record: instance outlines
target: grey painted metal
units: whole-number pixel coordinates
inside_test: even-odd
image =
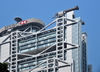
[[[20,22],[7,26],[4,27],[0,29],[0,33],[4,31],[9,29],[18,28],[18,27],[27,25],[31,23],[33,26],[34,24],[37,25],[41,28],[45,26],[45,25],[40,19],[32,18],[27,20],[26,19],[27,23],[23,24],[20,24]],[[36,23],[37,24],[35,24],[35,23]]]
[[[63,18],[56,19],[57,21],[56,20],[57,24],[56,22],[57,26],[59,23],[58,21],[59,19],[63,19],[63,21],[61,22],[63,25],[63,29],[59,30],[58,29],[58,28],[62,26],[58,26],[55,28],[57,29],[56,34],[57,33],[62,30],[64,31],[64,27],[65,27],[64,22],[65,18],[61,17]],[[11,38],[12,40],[11,41],[15,40],[19,38],[18,37],[17,38],[18,34],[17,32],[13,32],[12,34],[11,32]],[[64,49],[65,51],[64,46],[63,48],[64,44],[64,32],[63,33],[63,37],[62,35],[63,39],[62,43],[63,42],[63,47],[62,45],[63,49],[62,48],[63,51],[62,56],[63,54],[62,61],[64,61]],[[14,38],[13,33],[17,33],[17,35],[15,35],[17,37],[14,39],[12,39],[13,36]],[[58,47],[60,46],[56,47],[56,51],[54,52],[58,53]],[[57,40],[56,45],[57,46],[59,42],[58,41],[59,37],[58,39],[55,40]],[[16,58],[17,59],[17,50],[16,48],[16,52],[15,55],[16,53]],[[17,60],[16,59],[16,66],[17,66],[17,64],[18,60]],[[56,58],[57,58],[59,54],[56,54]],[[10,69],[10,71],[14,70],[12,68]],[[56,37],[58,37],[59,34],[58,33]],[[12,64],[12,62],[15,62],[13,61],[9,62]],[[16,45],[18,43],[16,40]],[[16,72],[18,68],[16,67]],[[48,66],[47,70],[47,72],[49,68]],[[13,43],[11,42],[11,46]],[[11,56],[11,60],[13,59]],[[12,66],[13,66],[15,65],[11,65],[11,68]],[[11,54],[12,57],[13,54]],[[38,32],[36,35],[37,36]],[[11,49],[13,48],[12,46]],[[55,71],[55,66],[54,69]],[[37,39],[37,37],[35,38]],[[12,52],[12,50],[10,51]],[[35,58],[37,59],[37,57]],[[49,65],[48,63],[47,65]],[[19,33],[20,33],[20,32],[19,31]],[[73,44],[72,43],[72,45],[73,45]],[[17,45],[16,47],[17,48]],[[75,47],[74,46],[74,48],[75,48]],[[52,53],[52,52],[51,51],[51,53]],[[40,55],[41,55],[41,54],[40,53]],[[45,55],[45,54],[44,53],[44,55]],[[36,60],[36,61],[37,61],[38,60]]]
[[[57,19],[56,24],[56,44],[57,42],[56,47],[56,58],[57,58],[61,55],[57,53],[60,51],[62,51],[61,56],[62,54],[61,60],[65,61],[64,60],[64,37],[65,33],[64,35],[64,30],[65,26],[64,28],[65,20],[62,16],[61,18]],[[59,50],[59,47],[63,48]],[[61,36],[63,37],[58,37]],[[60,26],[60,24],[61,24],[61,25]],[[61,41],[60,42],[60,40],[61,40]],[[59,45],[60,44],[62,45]]]
[[[13,35],[12,35],[13,33],[11,33],[11,37],[13,37]],[[58,52],[58,49],[56,50],[56,53]],[[65,20],[62,17],[61,19]],[[63,51],[66,50],[63,48]],[[64,24],[63,22],[65,21],[62,21],[62,23]],[[58,41],[56,45],[59,43]],[[64,52],[63,52],[63,56],[64,56]],[[11,62],[10,63],[12,64],[13,61]],[[58,29],[59,26],[56,29]],[[59,30],[55,32],[58,32]],[[16,54],[17,54],[17,51],[16,51]],[[10,69],[10,70],[13,70],[13,69]],[[12,43],[11,45],[14,44]],[[16,36],[18,36],[18,34]],[[12,49],[13,47],[11,47]],[[59,24],[59,23],[56,23]],[[65,25],[62,25],[65,26]],[[16,32],[13,32],[16,33]],[[18,38],[15,38],[18,39]],[[58,55],[56,56],[57,57]],[[15,60],[18,61],[18,60]],[[36,35],[37,35],[38,33]],[[36,38],[37,39],[37,37]],[[65,44],[63,43],[63,44]],[[16,63],[17,64],[17,62]],[[49,68],[47,70],[48,70]],[[55,68],[54,69],[55,70]],[[60,18],[59,18],[60,19]],[[19,32],[20,33],[20,32]],[[58,35],[57,36],[58,36]],[[64,38],[64,37],[63,38]],[[12,41],[12,40],[11,40]],[[64,41],[63,42],[64,42]],[[18,42],[17,43],[18,43]],[[73,45],[73,44],[72,44]],[[75,47],[74,48],[75,48]],[[12,52],[12,51],[11,51]],[[52,52],[51,52],[52,53]],[[41,54],[40,54],[41,55]],[[44,54],[45,55],[45,54]],[[17,58],[17,57],[16,57]],[[37,58],[37,57],[36,57]],[[63,57],[64,58],[64,57]],[[12,59],[12,58],[11,59]],[[63,59],[64,60],[64,59]],[[36,60],[37,61],[37,60]],[[16,68],[17,69],[17,68]]]
[[[34,58],[36,63],[35,67],[29,70],[28,72],[36,72],[40,71],[45,70],[48,72],[49,72],[49,69],[53,69],[54,71],[55,72],[56,72],[56,69],[59,68],[59,69],[64,67],[68,68],[66,67],[70,67],[70,72],[74,72],[74,59],[73,62],[68,62],[68,61],[64,59],[65,55],[65,50],[67,53],[67,51],[80,47],[80,45],[72,44],[74,43],[69,43],[64,40],[65,36],[65,31],[64,33],[66,27],[70,26],[74,25],[74,24],[79,22],[79,20],[72,19],[68,19],[66,16],[62,16],[63,14],[63,12],[60,13],[61,17],[57,18],[49,24],[46,27],[43,22],[39,21],[37,20],[39,19],[30,19],[28,20],[30,24],[31,23],[37,23],[35,22],[39,23],[40,26],[42,26],[38,32],[34,33],[30,32],[26,32],[27,29],[32,28],[32,27],[26,25],[28,25],[28,23],[24,26],[26,26],[28,27],[23,31],[15,31],[10,33],[8,37],[6,37],[6,39],[2,41],[2,44],[7,43],[6,41],[10,36],[11,40],[8,41],[11,42],[11,54],[10,55],[4,62],[6,62],[10,57],[11,59],[10,63],[9,61],[10,65],[10,71],[13,72],[12,70],[15,70],[17,72],[18,69],[21,69],[18,67],[18,63],[21,64],[25,64],[25,62],[19,63],[22,61],[26,60],[28,63],[28,59],[30,59]],[[52,29],[56,29],[56,43],[46,48],[36,49],[39,50],[41,50],[41,52],[38,51],[37,54],[31,55],[23,53],[19,53],[18,50],[18,40],[25,37],[33,35],[35,35],[36,41],[36,46],[35,44],[36,48],[38,47],[37,43],[38,45],[38,35],[39,33],[47,31],[48,30],[44,30],[48,27],[54,23],[56,23],[56,27]],[[44,61],[39,64],[38,63],[38,57],[41,56],[45,56],[43,55],[48,55],[48,57],[46,57]],[[40,65],[44,63],[45,62],[47,63],[46,66],[45,66],[39,70],[34,70],[38,68],[39,68]],[[55,49],[57,50],[50,52],[45,52],[51,48],[53,48],[53,46],[57,47]],[[23,59],[18,59],[17,55],[18,57],[18,55],[29,56]],[[68,47],[66,48],[63,46],[66,44],[71,46],[69,49]],[[52,53],[56,53],[55,55],[51,57],[49,55]],[[55,61],[54,62],[49,63],[49,59],[50,61],[51,59]],[[49,67],[50,64],[51,64],[53,63],[54,67]],[[58,66],[61,64],[58,62],[60,62],[66,65],[64,65]],[[12,27],[9,27],[4,30],[11,28],[13,28],[13,24]],[[22,35],[22,33],[27,33],[27,35]],[[57,57],[60,55],[62,55],[62,57],[60,58]],[[62,51],[62,53],[60,54],[57,52]],[[61,35],[63,36],[59,38],[58,36]],[[63,44],[59,46],[58,44],[61,43]],[[17,52],[13,54],[12,52],[14,51]],[[11,60],[15,58],[16,59],[15,61]],[[56,62],[59,63],[59,65],[56,65]],[[72,23],[67,23],[67,21],[69,21]],[[61,47],[63,48],[59,50],[59,47]],[[14,62],[15,62],[15,65],[11,64]],[[20,33],[21,37],[18,37]],[[62,41],[57,41],[61,39],[62,39]],[[15,57],[11,57],[14,55],[16,55]],[[15,66],[15,68],[12,68],[12,66]],[[16,35],[16,38],[13,39],[13,37],[15,37]],[[15,42],[14,43],[11,41],[14,41],[15,39]],[[61,27],[62,27],[61,29],[57,29]],[[13,44],[15,44],[15,46],[12,46]],[[18,27],[16,24],[15,27]],[[15,50],[12,49],[15,47]],[[61,32],[60,34],[57,32]],[[15,35],[12,34],[16,33],[15,34]],[[63,25],[58,25],[61,24]],[[36,50],[32,50],[35,51],[36,51]],[[63,72],[65,72],[64,70]],[[60,20],[62,21],[59,21]]]
[[[52,18],[56,18],[60,17],[65,16],[66,13],[74,10],[79,10],[79,7],[77,6],[73,8],[67,10],[61,11],[55,14],[56,15]]]

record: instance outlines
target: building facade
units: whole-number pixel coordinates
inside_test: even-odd
[[[83,24],[82,20],[79,18],[81,17],[75,18],[73,9],[68,9],[70,10],[59,12],[56,15],[56,19],[46,26],[45,25],[41,20],[34,18],[22,21],[21,18],[16,18],[17,23],[1,28],[0,33],[0,61],[9,63],[9,68],[10,72],[88,72],[87,59],[87,44],[87,35],[86,33],[81,31],[81,27]],[[50,26],[54,24],[55,26],[49,29],[46,28]]]

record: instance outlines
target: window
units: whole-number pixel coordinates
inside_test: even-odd
[[[49,40],[45,40],[44,43],[47,43],[48,41]]]
[[[49,69],[49,72],[53,72],[53,69]]]
[[[32,50],[36,49],[36,47],[31,47],[31,51]]]
[[[50,42],[56,40],[55,36],[54,38],[49,39],[48,41]]]
[[[16,33],[11,34],[14,35],[16,35]]]
[[[12,61],[15,61],[16,59],[17,58],[13,58]]]
[[[58,35],[59,34],[63,33],[63,31],[58,31]]]
[[[60,30],[64,27],[59,27],[58,30]]]
[[[40,38],[38,38],[39,41],[43,39],[41,36]]]
[[[22,41],[24,42],[19,42],[19,46],[31,43],[36,42],[36,39],[30,39],[32,40]]]
[[[32,32],[36,32],[40,29],[39,28],[35,27],[32,27]]]
[[[54,62],[54,61],[55,60],[51,59],[48,61],[49,63]]]
[[[20,52],[25,52],[29,50],[27,49],[23,49],[25,50],[20,50]]]
[[[61,54],[57,56],[59,57],[58,58],[62,57],[62,54]]]
[[[59,19],[58,22],[61,22],[62,20],[63,19]]]
[[[61,38],[57,40],[59,41],[57,42],[60,42],[64,39]]]
[[[55,44],[55,40],[54,42],[51,42],[51,45]]]
[[[13,37],[11,38],[14,39],[17,37],[15,36]]]
[[[46,45],[42,45],[38,46],[38,48],[46,47],[44,46]]]
[[[53,67],[53,64],[49,64],[48,67]]]
[[[17,48],[12,48],[12,50],[15,50]]]
[[[12,62],[12,65],[16,64],[16,62]]]
[[[12,55],[12,57],[16,57],[16,55]]]
[[[12,54],[15,54],[16,52],[17,51],[12,51]]]
[[[63,23],[59,23],[58,26],[61,26],[62,24]]]
[[[13,40],[12,43],[15,43],[16,41],[17,40]]]
[[[64,35],[59,35],[58,38],[62,37]]]
[[[57,52],[59,53],[58,54],[62,53],[62,50],[61,50]]]

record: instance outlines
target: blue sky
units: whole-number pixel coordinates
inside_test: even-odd
[[[31,18],[38,18],[42,20],[46,25],[50,23],[50,22],[54,20],[52,18],[55,14],[55,13],[60,11],[75,7],[77,5],[78,5],[80,9],[79,11],[75,11],[76,17],[81,17],[81,18],[85,23],[86,24],[82,26],[83,31],[87,32],[88,36],[88,64],[92,64],[93,66],[93,72],[100,72],[100,46],[99,48],[100,41],[99,43],[100,37],[100,19],[99,21],[100,17],[100,0],[3,0],[1,1],[0,2],[0,28],[1,28],[8,25],[15,23],[14,18],[17,17],[17,16],[22,18],[23,20]]]

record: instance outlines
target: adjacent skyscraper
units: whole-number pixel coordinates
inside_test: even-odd
[[[72,10],[78,10],[78,7],[76,7],[74,8],[56,13],[54,21],[53,21],[49,24],[46,27],[45,25],[41,20],[34,18],[22,21],[22,19],[18,17],[14,19],[18,22],[17,23],[4,27],[0,29],[0,61],[9,63],[9,68],[10,72],[88,72],[87,61],[87,53],[86,49],[87,45],[87,35],[86,33],[81,31],[81,26],[84,24],[80,18],[81,17],[75,18],[74,11]],[[55,26],[49,29],[46,28],[50,26],[54,24]]]

